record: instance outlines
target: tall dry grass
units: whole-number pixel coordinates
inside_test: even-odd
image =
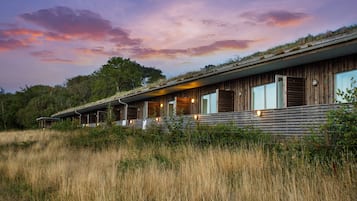
[[[17,134],[16,140],[36,139],[40,141],[29,148],[17,150],[8,149],[0,150],[0,169],[4,175],[0,178],[15,180],[20,175],[33,192],[42,192],[49,195],[45,199],[56,200],[124,200],[128,201],[149,200],[258,200],[293,200],[316,201],[320,200],[333,201],[339,200],[348,201],[357,200],[357,172],[355,163],[346,161],[335,170],[323,167],[317,163],[309,163],[301,158],[282,159],[274,153],[268,154],[259,146],[247,149],[208,148],[204,149],[187,146],[173,148],[165,147],[149,147],[138,149],[132,146],[113,148],[96,152],[84,149],[72,149],[64,146],[64,138],[57,138],[62,133],[35,131],[31,131],[32,138],[25,132]],[[12,142],[6,138],[14,139],[11,133],[0,133],[0,143]],[[37,194],[33,194],[35,200],[40,200],[44,197]],[[44,141],[49,142],[44,146],[36,145]]]

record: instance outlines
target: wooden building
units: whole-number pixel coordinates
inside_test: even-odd
[[[352,32],[297,46],[274,54],[266,55],[206,70],[169,80],[156,86],[138,89],[123,94],[119,94],[102,100],[56,113],[51,117],[60,118],[79,118],[82,126],[95,126],[105,121],[105,116],[100,115],[108,112],[112,112],[117,124],[126,126],[130,125],[144,128],[151,123],[159,123],[162,118],[179,116],[196,121],[206,124],[233,123],[242,126],[252,125],[272,134],[291,135],[300,135],[307,134],[310,128],[314,128],[326,120],[326,111],[337,108],[336,101],[342,99],[336,95],[337,89],[344,90],[351,87],[356,87],[356,83],[351,82],[351,78],[357,79],[357,31]],[[109,103],[112,107],[111,111],[107,110]]]

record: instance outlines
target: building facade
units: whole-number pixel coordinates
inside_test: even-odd
[[[79,119],[82,126],[95,126],[105,121],[109,111],[118,125],[133,126],[143,128],[152,123],[159,123],[164,118],[174,118],[180,116],[190,122],[199,122],[203,124],[232,123],[242,126],[252,125],[272,134],[285,135],[306,135],[311,128],[315,128],[326,120],[326,112],[337,107],[336,100],[343,100],[336,94],[337,90],[346,90],[346,88],[357,87],[353,79],[357,80],[357,31],[300,46],[271,55],[265,55],[261,57],[235,63],[208,70],[203,70],[195,74],[171,80],[153,87],[136,90],[123,95],[117,95],[92,103],[56,113],[52,117],[62,119],[66,118]],[[110,111],[107,109],[110,104]]]

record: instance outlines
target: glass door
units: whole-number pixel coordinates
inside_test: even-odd
[[[287,82],[287,76],[280,75],[276,75],[275,77],[276,91],[276,104],[277,108],[283,108],[287,107]]]

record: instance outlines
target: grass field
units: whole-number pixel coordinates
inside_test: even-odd
[[[66,142],[69,136],[77,133],[63,133],[52,131],[33,130],[21,132],[0,132],[0,200],[111,200],[139,201],[144,200],[185,200],[189,201],[202,200],[230,200],[303,201],[350,201],[357,200],[357,164],[347,158],[341,160],[337,163],[329,161],[308,162],[304,157],[298,157],[293,154],[284,157],[273,151],[264,150],[261,146],[251,146],[247,148],[226,148],[212,147],[200,148],[187,145],[182,145],[173,147],[163,146],[148,146],[142,147],[132,146],[129,142],[124,145],[95,151],[90,149],[67,146]]]

